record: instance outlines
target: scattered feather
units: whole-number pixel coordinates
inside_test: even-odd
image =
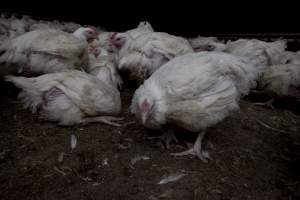
[[[177,181],[186,175],[188,174],[180,173],[174,173],[176,174],[172,174],[168,176],[163,176],[163,177],[158,184],[166,184],[170,182],[174,182]]]
[[[71,135],[71,149],[72,149],[76,148],[77,144],[77,139],[75,135]]]
[[[66,174],[66,173],[59,169],[55,166],[53,169],[57,172],[61,174],[63,176],[67,175]]]
[[[136,157],[132,159],[131,158],[130,165],[132,167],[133,169],[133,167],[136,163],[137,161],[142,160],[148,160],[151,158],[147,156],[138,156]]]
[[[104,166],[108,166],[109,164],[108,163],[108,159],[106,157],[102,162],[103,167]]]
[[[63,160],[64,156],[64,152],[60,152],[59,156],[58,157],[58,161],[60,164]]]
[[[204,150],[203,152],[202,150],[202,155],[206,158],[211,159],[209,152]]]
[[[94,186],[98,186],[102,183],[96,182],[95,182],[91,185]]]
[[[124,150],[128,148],[129,147],[122,144],[117,144],[118,148],[119,149],[120,149]]]

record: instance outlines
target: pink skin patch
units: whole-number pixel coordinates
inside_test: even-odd
[[[147,100],[148,99],[144,99],[144,100],[141,106],[141,112],[144,113],[148,113],[150,110],[150,105]]]
[[[56,87],[54,87],[52,88],[46,92],[44,93],[43,98],[43,104],[46,105],[50,102],[53,101],[61,95],[65,94],[62,91]]]

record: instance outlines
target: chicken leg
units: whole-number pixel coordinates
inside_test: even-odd
[[[113,126],[119,127],[122,126],[114,121],[120,121],[124,119],[122,118],[115,117],[109,116],[100,116],[98,117],[91,117],[82,119],[81,123],[84,124],[92,123],[95,122],[99,122]]]
[[[271,99],[266,102],[262,103],[254,103],[254,105],[263,106],[265,106],[274,110],[274,106],[273,105],[274,99]]]
[[[203,132],[200,132],[193,147],[183,152],[175,153],[173,153],[170,155],[177,156],[194,155],[198,157],[201,160],[206,163],[207,163],[209,158],[210,158],[208,154],[204,154],[202,151],[202,141],[204,136],[206,132],[205,131],[201,131]]]

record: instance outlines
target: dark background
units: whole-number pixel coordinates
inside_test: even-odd
[[[156,2],[148,1],[138,4],[121,4],[117,1],[112,1],[108,4],[88,2],[84,4],[79,3],[75,6],[74,0],[72,4],[63,5],[55,3],[49,4],[50,1],[39,2],[46,5],[38,8],[31,6],[20,8],[14,6],[7,8],[0,8],[1,13],[7,13],[26,14],[37,18],[53,20],[54,19],[77,22],[82,24],[99,25],[109,30],[116,31],[124,31],[136,27],[139,22],[146,20],[150,22],[155,30],[183,36],[195,36],[199,34],[206,35],[232,35],[236,34],[249,35],[266,35],[294,37],[300,34],[300,16],[298,9],[298,5],[294,5],[280,2],[281,3],[272,2],[268,5],[264,5],[259,2],[245,1],[239,4],[221,4],[217,2],[212,2],[206,5],[199,0],[198,4],[182,1],[179,3],[174,2],[163,6]]]

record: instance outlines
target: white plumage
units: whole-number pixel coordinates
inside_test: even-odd
[[[246,58],[235,56],[229,54],[218,52],[202,52],[200,53],[191,53],[175,58],[164,65],[151,75],[151,77],[144,82],[135,93],[131,105],[131,110],[143,125],[149,128],[155,129],[160,128],[168,124],[173,124],[193,132],[197,132],[202,131],[197,140],[193,149],[180,155],[192,154],[197,155],[200,159],[205,160],[201,152],[201,142],[205,132],[205,129],[219,122],[231,113],[239,108],[238,103],[240,98],[248,93],[251,87],[255,87],[257,77],[259,72],[255,66]]]
[[[98,47],[96,48],[92,48],[89,53],[89,64],[87,68],[87,72],[93,75],[110,85],[114,85],[117,88],[121,88],[123,84],[123,82],[117,70],[116,62],[115,59],[114,54],[109,53],[105,48]],[[109,73],[103,73],[103,68],[107,68],[108,71],[109,69]]]
[[[149,22],[140,22],[140,23],[137,28],[129,30],[123,33],[111,33],[110,41],[118,53],[118,59],[120,59],[125,55],[126,55],[129,48],[131,44],[135,39],[144,34],[155,32]]]
[[[72,33],[81,27],[81,25],[73,22],[60,22],[56,20],[52,21],[47,21],[42,20],[38,21],[35,21],[31,23],[29,30],[30,31],[41,29],[55,29],[70,33]]]
[[[189,41],[195,52],[204,51],[223,51],[225,48],[225,44],[217,39],[216,37],[209,37],[197,36],[199,37],[189,39]]]
[[[28,31],[30,26],[32,22],[29,17],[25,16],[24,16],[20,19],[17,18],[13,16],[9,18],[4,17],[6,16],[1,15],[0,20],[0,44],[6,40],[12,39]]]
[[[118,55],[122,55],[122,51],[123,52],[127,51],[126,45],[127,47],[126,43],[128,44],[133,40],[139,36],[146,33],[151,32],[153,32],[153,29],[150,23],[145,21],[146,22],[140,22],[137,28],[129,30],[123,33],[110,32],[106,32],[104,31],[99,34],[97,39],[93,41],[90,45],[94,48],[95,48],[99,47],[104,48],[111,53],[118,53]]]
[[[16,38],[1,45],[0,50],[1,53],[0,60],[1,67],[0,74],[8,74],[25,72],[31,74],[42,74],[52,72],[64,71],[65,70],[86,67],[88,63],[87,40],[95,36],[95,30],[88,28],[80,28],[72,34],[57,30],[37,30],[26,33]]]
[[[38,111],[42,118],[46,120],[57,122],[61,125],[73,125],[79,123],[98,122],[102,122],[114,125],[117,125],[108,121],[112,118],[106,116],[119,114],[121,110],[121,104],[120,93],[116,88],[105,83],[93,76],[76,70],[71,70],[67,72],[52,73],[33,78],[18,77],[12,76],[7,76],[6,80],[14,83],[18,87],[22,89],[22,90],[18,97],[23,101],[25,107],[30,109],[34,112]]]
[[[259,82],[259,88],[270,94],[271,96],[276,97],[293,96],[293,92],[297,90],[295,89],[300,86],[300,64],[287,64],[283,65],[274,65],[267,68],[264,72],[262,77]]]
[[[128,44],[126,52],[121,55],[119,63],[118,68],[121,72],[127,73],[127,77],[131,80],[138,81],[136,82],[141,83],[160,67],[162,65],[177,56],[184,55],[184,54],[193,52],[193,49],[190,45],[188,41],[183,38],[175,36],[160,32],[149,32],[141,35],[134,40]]]
[[[296,52],[286,51],[285,52],[282,56],[282,63],[285,64],[300,64],[300,51]]]
[[[280,64],[284,64],[282,60],[282,55],[285,53],[286,43],[284,40],[280,40],[273,42],[266,42],[255,39],[247,40],[249,39],[239,39],[239,40],[231,42],[232,41],[227,42],[226,47],[224,51],[235,55],[238,55],[247,57],[253,61],[257,66],[264,67],[272,65]]]
[[[111,39],[113,32],[101,32],[98,34],[98,38],[93,41],[93,42],[89,44],[92,48],[98,48],[98,47],[106,49],[109,53],[117,54],[117,50],[118,51],[113,45],[111,42]]]
[[[154,32],[154,30],[150,23],[146,21],[142,22],[140,22],[138,26],[137,27],[137,28],[126,31],[127,34],[133,39],[137,38],[138,37],[143,34],[151,32]]]

